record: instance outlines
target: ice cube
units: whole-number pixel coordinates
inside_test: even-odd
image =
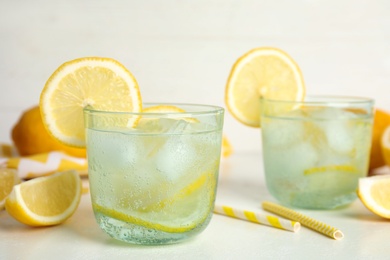
[[[263,131],[263,141],[269,145],[273,147],[285,147],[301,141],[303,139],[304,127],[303,123],[299,120],[296,120],[288,118],[264,118],[262,122],[262,126],[261,131]]]
[[[89,153],[95,161],[98,161],[105,165],[105,167],[110,169],[126,168],[131,161],[136,161],[138,155],[139,157],[138,151],[137,138],[131,138],[131,136],[124,133],[117,132],[113,132],[95,131],[91,130],[91,134],[89,134],[88,145]]]
[[[332,150],[338,153],[346,154],[351,152],[354,148],[354,139],[351,133],[355,130],[350,129],[353,125],[350,120],[356,118],[356,115],[343,109],[339,108],[328,108],[317,111],[313,116],[320,119],[317,124],[323,131],[326,137],[327,143]]]
[[[196,159],[198,156],[194,147],[192,146],[190,141],[188,140],[189,136],[183,136],[178,135],[174,136],[171,136],[161,148],[155,158],[157,168],[161,173],[168,181],[176,181],[181,177],[189,173],[191,168],[196,167]]]
[[[304,178],[304,171],[311,168],[317,164],[320,158],[315,148],[311,143],[305,142],[301,142],[284,149],[274,149],[270,148],[264,151],[264,159],[267,182],[272,186],[276,187],[270,189],[274,189],[302,190],[306,188],[307,183]]]
[[[182,119],[174,119],[166,118],[163,118],[159,119],[159,124],[161,125],[162,133],[175,134],[179,134],[184,132],[190,123]]]

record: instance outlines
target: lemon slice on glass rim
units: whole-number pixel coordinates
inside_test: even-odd
[[[305,88],[302,74],[298,65],[288,54],[279,49],[268,47],[259,47],[251,50],[239,58],[232,67],[227,83],[225,93],[225,102],[229,111],[237,120],[246,125],[254,127],[260,127],[260,99],[263,98],[275,100],[298,101],[304,100],[305,92]]]
[[[130,112],[140,112],[142,109],[142,104],[141,97],[137,81],[130,71],[117,61],[111,58],[93,57],[85,57],[66,62],[59,67],[51,76],[46,83],[42,91],[40,99],[40,105],[41,113],[44,124],[48,131],[54,138],[63,143],[70,146],[81,147],[85,147],[85,139],[83,109],[88,106],[96,110]],[[128,122],[128,125],[135,125],[137,120],[134,117],[132,122]]]

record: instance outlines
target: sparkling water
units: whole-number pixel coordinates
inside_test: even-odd
[[[141,120],[135,129],[87,129],[87,145],[91,196],[96,219],[102,229],[114,238],[133,243],[146,244],[162,244],[173,243],[201,232],[207,225],[210,220],[215,197],[220,157],[221,141],[221,129],[216,130],[206,124],[188,120],[163,118],[159,119]]]
[[[296,109],[276,117],[268,116],[262,117],[262,135],[264,162],[267,186],[273,196],[286,205],[308,208],[317,208],[321,209],[332,208],[350,203],[356,198],[356,191],[359,178],[366,176],[368,167],[368,159],[371,141],[372,118],[367,115],[358,111],[349,110],[341,108],[323,107],[322,108]]]

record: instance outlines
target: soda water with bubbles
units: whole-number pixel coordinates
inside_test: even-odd
[[[296,109],[277,116],[262,116],[262,135],[264,166],[267,186],[271,194],[284,204],[303,208],[320,209],[334,208],[351,202],[356,199],[356,191],[358,184],[358,179],[367,175],[369,154],[371,141],[372,118],[358,110],[329,107],[311,107],[304,109]]]
[[[190,119],[180,119],[163,118],[141,120],[135,129],[102,129],[86,128],[91,196],[96,219],[102,229],[114,238],[133,243],[144,244],[162,244],[173,243],[198,233],[204,229],[210,220],[215,199],[220,157],[221,141],[221,130]]]

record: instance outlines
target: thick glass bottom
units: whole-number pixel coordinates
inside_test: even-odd
[[[302,192],[300,193],[276,192],[270,189],[270,193],[278,200],[283,204],[287,206],[306,209],[332,209],[344,206],[349,204],[356,200],[357,196],[355,190],[348,193],[338,194],[329,194],[329,192]]]
[[[171,233],[158,230],[130,223],[123,221],[110,217],[98,212],[95,212],[95,217],[99,225],[102,230],[115,239],[123,241],[129,243],[133,244],[146,245],[157,245],[172,244],[181,242],[193,237],[203,231],[206,227],[210,221],[212,214],[202,223],[191,230],[185,232],[179,233]]]

